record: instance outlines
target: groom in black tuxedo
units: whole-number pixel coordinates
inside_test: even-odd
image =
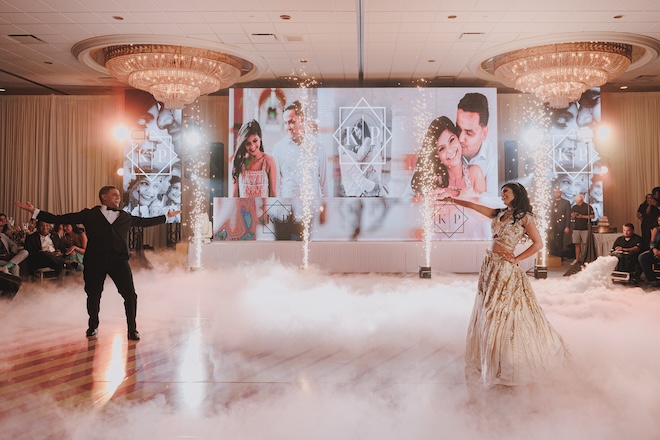
[[[98,332],[100,301],[106,275],[110,276],[124,300],[128,330],[128,339],[137,341],[141,338],[136,327],[136,315],[137,297],[134,286],[129,260],[128,234],[131,226],[145,227],[165,223],[167,218],[177,215],[181,211],[170,211],[165,215],[148,218],[136,217],[120,209],[121,195],[115,186],[104,186],[99,192],[100,206],[74,213],[56,215],[37,209],[29,203],[15,202],[15,205],[32,213],[34,218],[51,223],[70,224],[83,224],[86,230],[88,241],[84,259],[84,278],[89,320],[86,335],[88,339],[96,339]]]

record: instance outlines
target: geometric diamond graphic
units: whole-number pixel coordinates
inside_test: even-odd
[[[262,232],[268,234],[275,235],[276,231],[270,226],[276,221],[282,223],[286,223],[291,219],[293,219],[292,206],[283,204],[278,199],[276,201],[266,207],[264,214],[259,217],[260,223],[262,226]]]
[[[448,202],[437,201],[434,205],[433,210],[434,232],[441,232],[450,238],[455,234],[460,234],[464,233],[464,225],[470,219],[465,215],[464,207]]]
[[[550,154],[554,167],[555,174],[567,174],[574,180],[578,175],[587,171],[591,171],[594,163],[598,161],[600,157],[594,147],[594,143],[589,140],[580,140],[579,134],[576,130],[572,130],[565,134],[552,136],[552,147]]]
[[[354,107],[339,107],[339,125],[333,135],[338,144],[339,160],[340,165],[347,165],[355,167],[355,170],[363,174],[373,165],[385,165],[387,147],[391,140],[392,136],[391,130],[387,127],[387,116],[386,107],[373,107],[362,97]]]
[[[138,175],[145,176],[152,181],[157,177],[161,175],[172,175],[172,165],[177,162],[178,156],[172,147],[172,136],[153,133],[149,133],[149,135],[143,139],[133,139],[131,149],[126,155],[133,167],[134,174]]]

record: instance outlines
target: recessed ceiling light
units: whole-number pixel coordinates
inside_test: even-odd
[[[625,90],[629,87],[626,85],[622,85],[624,86],[620,86],[621,91],[622,90]]]
[[[300,62],[301,63],[305,64],[306,63],[309,61],[306,59],[301,59]]]
[[[446,18],[451,19],[455,19],[458,17],[455,15],[450,15]]]
[[[624,15],[616,15],[612,18],[616,19],[620,19],[624,17]]]
[[[6,90],[4,88],[0,88],[0,92],[5,92]]]
[[[121,21],[125,19],[121,16],[113,16],[112,18],[118,21]]]
[[[430,59],[426,61],[429,63],[434,63],[437,61],[434,59]]]
[[[49,61],[44,61],[44,64],[52,65],[53,63]]]
[[[280,19],[285,20],[290,20],[291,18],[291,16],[290,15],[282,14],[284,15],[280,15]]]

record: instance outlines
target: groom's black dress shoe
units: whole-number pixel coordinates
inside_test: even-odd
[[[96,340],[98,336],[98,331],[97,329],[93,329],[89,328],[91,329],[87,329],[86,334],[86,338],[89,340]]]

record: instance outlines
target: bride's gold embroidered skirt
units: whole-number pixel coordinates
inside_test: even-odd
[[[489,251],[484,259],[480,272],[477,294],[468,330],[466,352],[466,377],[469,383],[479,383],[487,389],[495,385],[518,385],[539,381],[563,364],[564,360],[568,355],[562,339],[549,323],[537,301],[527,275],[519,265],[510,263],[500,256]]]

